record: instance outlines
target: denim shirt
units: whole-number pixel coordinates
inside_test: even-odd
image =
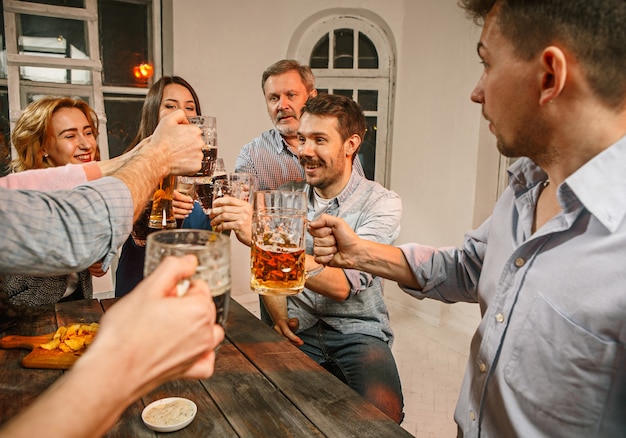
[[[412,244],[401,247],[423,291],[403,289],[418,298],[430,297],[447,302],[467,301],[480,303],[483,318],[473,339],[467,368],[454,417],[465,437],[501,437],[508,436],[539,437],[623,437],[626,430],[626,140],[625,137],[582,166],[558,187],[557,194],[562,211],[533,234],[531,226],[540,187],[548,176],[529,159],[519,159],[510,169],[510,184],[497,203],[491,217],[475,231],[468,233],[462,249],[436,249]]]
[[[299,319],[299,331],[306,330],[321,320],[343,334],[359,333],[371,335],[391,344],[393,335],[386,306],[383,299],[383,279],[361,271],[345,269],[344,272],[350,284],[350,295],[342,304],[305,288],[302,293],[288,298],[288,312],[290,318],[295,317]],[[400,197],[394,192],[388,190],[376,182],[365,179],[357,171],[353,171],[350,180],[342,192],[329,203],[326,213],[344,219],[361,238],[391,245],[399,234],[402,205]],[[314,219],[313,191],[308,185],[305,190],[309,199],[308,220]],[[307,254],[313,254],[313,238],[307,234],[306,243]]]

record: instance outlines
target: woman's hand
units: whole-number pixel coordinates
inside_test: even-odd
[[[220,231],[230,230],[234,231],[239,241],[247,246],[251,246],[252,220],[252,206],[246,201],[234,197],[226,196],[214,200],[210,215],[211,225],[215,231]]]
[[[174,189],[172,203],[173,207],[174,215],[176,219],[183,219],[187,218],[193,209],[194,201],[192,197],[185,195],[181,193]]]
[[[105,275],[107,271],[103,270],[102,269],[102,262],[97,262],[93,264],[88,268],[88,270],[92,276],[99,277]]]

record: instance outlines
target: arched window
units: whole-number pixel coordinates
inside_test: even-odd
[[[361,105],[367,120],[367,131],[359,153],[367,177],[377,181],[384,185],[388,185],[388,167],[390,163],[391,127],[391,115],[395,69],[395,52],[387,32],[383,31],[384,24],[379,17],[370,17],[371,13],[360,11],[328,11],[320,16],[314,17],[301,25],[291,45],[289,56],[310,65],[316,77],[316,87],[319,91],[349,96]]]

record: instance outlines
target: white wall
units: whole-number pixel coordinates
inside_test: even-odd
[[[270,64],[285,57],[295,30],[309,17],[323,10],[337,8],[361,8],[379,16],[391,30],[397,50],[397,79],[392,131],[391,188],[401,195],[404,206],[402,231],[397,243],[416,241],[436,246],[460,244],[464,233],[487,215],[492,206],[497,184],[497,152],[488,138],[481,134],[480,107],[468,99],[482,69],[475,51],[480,30],[466,20],[454,1],[430,0],[327,0],[285,2],[276,0],[177,0],[172,2],[173,61],[172,72],[185,78],[195,87],[201,99],[203,113],[217,116],[220,154],[232,170],[240,147],[271,126],[265,107],[260,86],[261,73]],[[237,243],[232,243],[235,251],[233,271],[234,287],[247,288],[248,267],[247,254]],[[401,300],[406,299],[388,282],[388,295]],[[409,298],[411,305],[423,305]]]

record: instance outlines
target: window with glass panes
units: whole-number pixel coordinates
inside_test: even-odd
[[[297,45],[295,56],[299,61],[310,65],[316,77],[316,87],[318,91],[344,95],[353,99],[360,104],[367,121],[367,130],[358,154],[367,177],[388,186],[388,164],[390,160],[390,120],[392,89],[394,70],[394,55],[386,35],[376,24],[361,16],[343,14],[327,17],[312,25],[304,34]]]
[[[26,1],[2,0],[2,22],[0,66],[0,172],[5,175],[10,157],[10,129],[26,105],[44,95],[69,96],[82,98],[96,111],[100,124],[99,144],[102,158],[117,156],[124,151],[138,127],[141,109],[147,90],[160,73],[161,60],[160,45],[160,0],[52,0]]]

